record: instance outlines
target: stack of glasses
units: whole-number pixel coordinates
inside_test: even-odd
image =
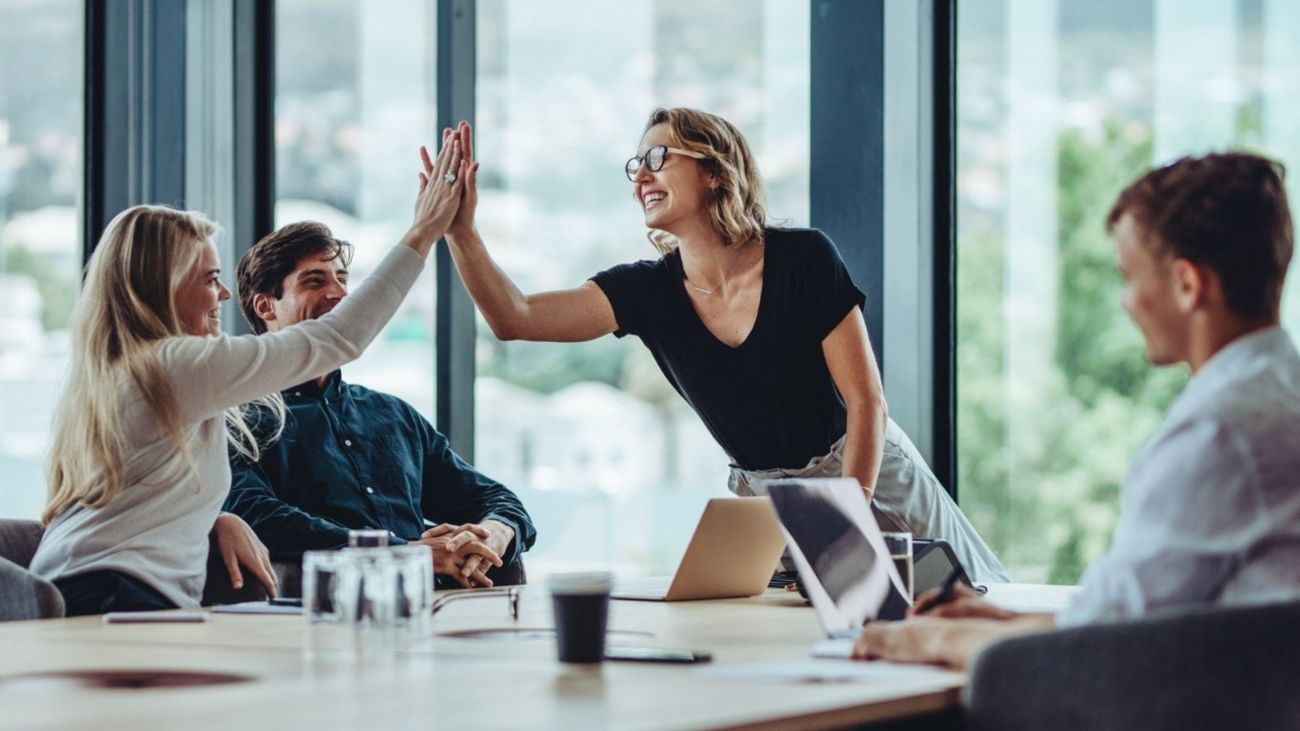
[[[349,548],[333,551],[309,551],[303,556],[303,602],[306,632],[305,651],[312,657],[336,656],[345,658],[390,657],[400,648],[412,648],[430,640],[434,589],[432,554],[425,545],[388,546],[384,531],[351,531]]]

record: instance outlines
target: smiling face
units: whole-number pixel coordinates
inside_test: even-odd
[[[669,151],[666,155],[662,168],[654,173],[643,163],[634,178],[634,197],[642,207],[645,224],[648,228],[671,232],[683,222],[709,221],[709,202],[717,182],[695,159]],[[667,127],[662,123],[649,128],[643,136],[637,151],[637,156],[644,157],[653,146],[676,146],[670,138]]]
[[[282,285],[283,296],[277,298],[268,293],[257,293],[254,302],[255,313],[264,321],[268,331],[274,332],[299,322],[317,318],[332,310],[347,294],[348,271],[343,261],[331,252],[322,252],[303,258],[284,279]]]
[[[220,303],[231,298],[231,293],[220,280],[220,264],[216,245],[209,239],[204,245],[198,262],[176,291],[174,300],[177,319],[184,334],[199,336],[216,336],[221,334]]]
[[[1156,365],[1168,365],[1186,360],[1190,314],[1184,294],[1187,287],[1180,285],[1179,268],[1191,265],[1176,260],[1154,242],[1147,241],[1147,235],[1131,214],[1126,214],[1112,227],[1118,250],[1118,268],[1125,282],[1121,304],[1144,336],[1148,361]]]

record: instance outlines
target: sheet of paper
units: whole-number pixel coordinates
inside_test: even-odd
[[[256,601],[225,605],[212,606],[212,613],[252,614],[301,615],[303,611],[301,606],[273,605],[265,601]]]
[[[990,602],[1008,610],[1029,613],[1056,613],[1065,607],[1074,593],[1079,589],[1075,586],[989,583],[986,599]]]
[[[876,661],[871,662],[827,659],[810,659],[778,662],[718,666],[698,670],[699,674],[716,679],[782,683],[879,683],[893,680],[929,678],[961,682],[962,676],[958,673],[922,665],[907,665]]]
[[[850,638],[843,638],[841,639],[829,639],[817,642],[812,647],[811,653],[814,658],[829,658],[846,659],[850,658],[854,644],[854,640]]]

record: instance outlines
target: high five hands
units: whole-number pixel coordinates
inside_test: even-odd
[[[435,160],[430,158],[427,148],[421,145],[420,152],[423,170],[419,175],[419,191],[414,208],[413,224],[403,243],[426,257],[434,242],[446,234],[461,206],[469,166],[462,154],[459,138],[454,136],[449,143],[444,135],[444,143]]]
[[[474,218],[477,202],[477,177],[479,165],[473,158],[473,130],[467,122],[462,121],[455,129],[445,128],[442,133],[442,152],[451,149],[457,157],[457,185],[460,186],[461,195],[458,208],[447,229],[447,234],[454,237],[472,232],[474,225]],[[440,174],[445,177],[446,171],[439,168],[438,163],[444,153],[440,152],[438,160],[431,159],[427,148],[421,147],[421,158],[424,170],[420,175],[421,191]]]

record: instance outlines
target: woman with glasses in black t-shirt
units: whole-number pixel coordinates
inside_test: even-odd
[[[469,292],[495,334],[503,340],[574,342],[592,340],[607,334],[640,336],[675,389],[686,399],[733,461],[730,489],[741,496],[762,493],[762,480],[792,476],[848,476],[860,482],[881,527],[949,541],[973,579],[989,581],[1007,580],[1003,568],[941,486],[906,435],[888,418],[882,384],[860,309],[865,297],[855,286],[833,243],[818,230],[769,227],[760,178],[747,142],[734,126],[713,114],[678,108],[654,110],[626,172],[660,258],[612,267],[574,289],[523,294],[492,259],[474,227],[478,162],[469,168],[462,205],[447,234],[453,259]],[[471,129],[463,122],[457,130],[444,130],[444,142],[458,136],[464,153],[471,151]]]

